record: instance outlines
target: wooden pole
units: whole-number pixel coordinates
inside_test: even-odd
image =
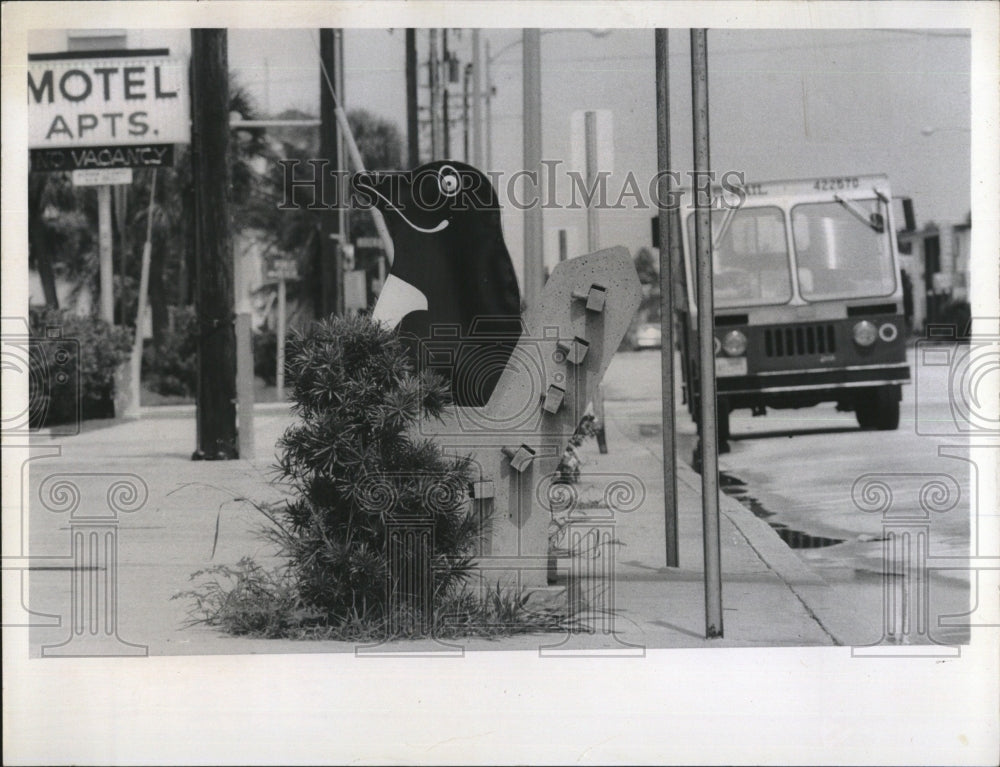
[[[408,164],[411,169],[417,167],[420,163],[419,119],[418,92],[418,72],[416,38],[416,30],[409,27],[406,31],[406,54],[405,54],[407,105]]]
[[[480,38],[480,30],[477,28],[472,31],[473,60],[472,65],[473,82],[472,111],[472,160],[471,164],[475,167],[482,169],[483,155],[482,132],[482,60]]]
[[[198,444],[193,459],[222,460],[238,458],[236,410],[236,349],[234,319],[233,261],[230,208],[231,186],[227,33],[225,29],[192,29],[191,62],[192,101],[192,146],[194,167],[195,214],[197,230],[197,310],[199,321],[198,363],[199,373],[197,404]]]
[[[439,79],[437,39],[438,31],[430,28],[429,33],[428,66],[429,105],[431,132],[431,161],[440,159],[441,136],[439,106]]]
[[[664,513],[666,566],[679,567],[675,425],[675,381],[674,297],[675,229],[674,212],[667,207],[670,196],[670,179],[666,174],[671,169],[668,48],[668,29],[656,29],[655,34],[658,175],[658,195],[660,207],[658,219],[659,235],[659,268],[660,290],[662,431],[664,490]]]
[[[340,129],[336,114],[337,102],[336,88],[339,84],[339,56],[337,52],[338,42],[334,29],[320,29],[320,79],[320,157],[328,162],[324,171],[328,174],[342,171],[344,164],[340,152]],[[342,231],[340,210],[343,201],[338,194],[337,209],[325,213],[321,218],[321,243],[318,268],[320,279],[320,319],[338,312],[341,276],[340,261]]]
[[[524,170],[534,175],[536,182],[533,189],[529,187],[524,198],[527,208],[524,212],[524,293],[526,306],[529,311],[537,310],[544,281],[543,258],[543,223],[541,201],[536,198],[533,204],[530,198],[540,194],[542,166],[541,63],[540,30],[535,28],[523,30],[523,152]]]

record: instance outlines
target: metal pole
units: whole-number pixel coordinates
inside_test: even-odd
[[[494,89],[491,72],[490,43],[488,39],[485,44],[485,59],[486,89],[485,100],[486,112],[485,117],[486,139],[486,167],[488,171],[493,169],[493,135],[492,112],[492,100],[494,93]]]
[[[544,281],[543,262],[543,232],[542,209],[538,198],[532,203],[530,199],[531,191],[539,195],[542,167],[541,70],[540,29],[523,29],[522,35],[523,47],[523,151],[524,169],[533,174],[536,181],[535,188],[525,195],[527,207],[524,218],[524,292],[526,305],[529,311],[536,310]]]
[[[669,72],[668,57],[668,29],[656,29],[655,34],[657,122],[658,184],[659,211],[658,220],[660,249],[659,254],[661,345],[662,436],[664,483],[664,509],[666,564],[669,568],[679,566],[675,427],[674,365],[675,356],[674,322],[674,242],[675,238],[674,212],[666,207],[670,192],[671,180],[666,174],[671,169],[670,146]]]
[[[482,59],[480,49],[480,30],[475,28],[472,32],[473,62],[472,140],[472,165],[481,169],[483,158],[482,131]]]
[[[101,319],[109,324],[113,324],[114,317],[113,298],[112,234],[111,227],[111,185],[104,184],[97,187],[98,203],[99,248],[100,302]]]
[[[429,78],[430,111],[431,125],[431,161],[440,159],[440,137],[439,94],[439,79],[437,55],[437,29],[429,29],[429,51],[428,56]]]
[[[588,110],[585,114],[585,134],[586,172],[588,188],[596,188],[598,172],[597,163],[597,113]],[[598,216],[592,196],[587,203],[588,252],[593,253],[600,249],[599,243],[600,237]]]
[[[698,339],[700,367],[700,439],[702,458],[702,496],[705,584],[706,637],[723,637],[718,469],[718,452],[716,418],[716,385],[713,322],[714,314],[712,261],[711,194],[709,139],[707,29],[691,29],[692,96],[693,118],[696,226]]]
[[[284,371],[286,324],[286,282],[283,276],[279,278],[278,288],[277,311],[276,346],[276,381],[277,397],[279,401],[284,401]]]

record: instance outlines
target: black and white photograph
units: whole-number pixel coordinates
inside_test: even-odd
[[[621,764],[995,764],[1000,744],[997,470],[1000,446],[1000,5],[984,2],[283,2],[3,3],[2,375],[4,763],[15,764]]]

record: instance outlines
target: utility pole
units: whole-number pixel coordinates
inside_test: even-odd
[[[542,125],[541,104],[541,67],[540,30],[536,28],[523,30],[523,154],[524,170],[529,174],[533,174],[535,180],[534,189],[527,190],[526,201],[541,194]],[[539,299],[544,282],[543,257],[543,226],[541,200],[536,198],[533,204],[529,203],[524,213],[524,295],[528,311],[537,310]],[[531,176],[525,178],[529,185]]]
[[[437,41],[438,30],[434,29],[429,29],[428,78],[430,101],[429,105],[431,126],[431,160],[440,159],[440,145],[441,139],[439,105],[439,79]]]
[[[585,111],[585,158],[587,183],[590,189],[597,189],[598,167],[597,128],[597,113],[593,111]],[[587,201],[587,213],[588,253],[596,252],[600,246],[600,234],[598,212],[592,197]]]
[[[337,290],[335,296],[336,316],[343,316],[345,312],[345,291],[346,273],[344,268],[346,260],[345,251],[350,245],[350,228],[348,214],[348,206],[349,190],[347,172],[349,168],[346,144],[347,136],[350,132],[350,127],[341,122],[338,138],[338,157],[341,163],[337,168],[343,172],[337,176],[338,222],[340,238],[338,243],[336,264],[337,272]],[[344,29],[336,29],[337,77],[336,94],[340,104],[340,110],[344,117],[343,106],[345,94]]]
[[[340,179],[339,173],[343,166],[340,151],[340,131],[335,113],[335,99],[329,88],[340,88],[338,42],[334,29],[324,28],[319,30],[320,44],[320,159],[328,161],[322,171],[325,176],[321,189],[325,189],[331,178]],[[319,277],[318,318],[324,318],[337,313],[342,276],[340,272],[341,221],[340,210],[343,203],[338,186],[335,210],[329,210],[321,215],[318,273]],[[331,200],[323,200],[324,206]]]
[[[491,60],[490,51],[490,41],[487,39],[485,43],[485,108],[486,150],[485,158],[487,170],[492,170],[493,166],[492,161],[492,148],[493,144],[492,137],[493,130],[492,123],[492,109],[493,87],[490,64]]]
[[[442,34],[442,59],[445,70],[445,76],[442,81],[442,114],[443,136],[443,148],[442,159],[447,159],[451,157],[450,115],[449,108],[449,85],[451,81],[451,62],[448,44],[448,29],[443,29]]]
[[[193,184],[195,193],[197,308],[199,322],[198,347],[197,444],[193,459],[217,460],[238,458],[236,411],[236,344],[234,324],[233,260],[230,210],[231,186],[227,33],[225,29],[192,29],[191,54]]]
[[[480,48],[480,30],[477,28],[472,30],[473,63],[472,61],[473,80],[472,115],[472,166],[482,169],[483,156],[482,137],[482,58]]]
[[[420,164],[419,117],[418,96],[416,30],[408,27],[405,34],[406,54],[406,64],[407,131],[408,147],[408,162],[410,169],[415,168]]]
[[[473,64],[469,63],[464,67],[463,82],[463,101],[462,105],[463,111],[463,159],[466,163],[470,163],[470,106],[469,99],[470,81],[472,77]]]

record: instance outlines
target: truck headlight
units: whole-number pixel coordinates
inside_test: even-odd
[[[747,344],[747,338],[740,330],[733,330],[727,333],[723,341],[723,348],[726,354],[733,357],[742,355],[746,352]]]
[[[878,332],[874,324],[864,319],[853,326],[853,338],[856,344],[863,347],[867,347],[874,344],[878,336]]]

